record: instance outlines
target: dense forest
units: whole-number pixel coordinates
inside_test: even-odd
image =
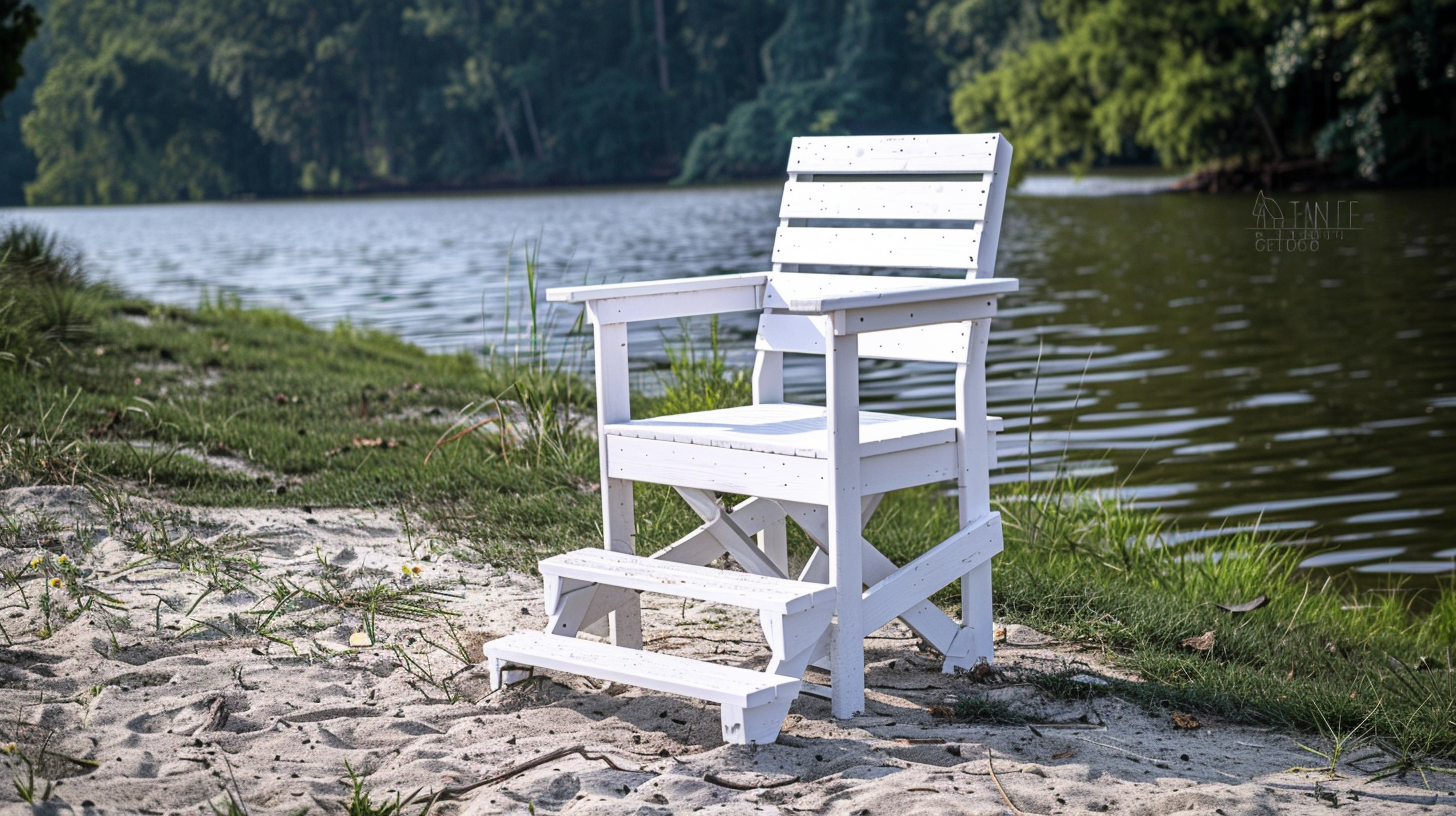
[[[780,173],[792,135],[1001,129],[1017,147],[1018,168],[1154,161],[1272,185],[1312,177],[1368,183],[1453,183],[1456,173],[1456,0],[1206,0],[1176,4],[1153,0],[226,0],[0,0],[0,31],[25,31],[26,14],[39,13],[38,35],[0,37],[0,71],[17,64],[25,70],[0,107],[0,204],[67,204],[659,180],[706,181]]]

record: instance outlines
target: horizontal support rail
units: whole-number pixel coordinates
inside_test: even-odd
[[[954,363],[968,363],[971,333],[965,321],[864,333],[860,335],[859,356],[863,359],[878,359]],[[767,313],[760,317],[759,329],[755,345],[756,350],[824,355],[826,335],[832,332],[832,323],[828,316]]]

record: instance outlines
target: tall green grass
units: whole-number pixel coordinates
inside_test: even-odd
[[[1456,594],[1449,584],[1435,592],[1406,591],[1397,583],[1378,589],[1361,588],[1348,579],[1315,577],[1298,570],[1298,551],[1259,531],[1212,535],[1170,547],[1163,523],[1148,511],[1127,508],[1117,497],[1071,482],[1009,484],[995,496],[1006,534],[1005,550],[993,563],[996,618],[1032,625],[1062,639],[1094,645],[1144,679],[1141,683],[1113,682],[1109,691],[1153,707],[1171,707],[1235,721],[1333,735],[1360,733],[1366,747],[1380,747],[1392,761],[1391,771],[1416,771],[1436,760],[1456,760]],[[952,500],[936,491],[924,489],[889,496],[865,535],[900,564],[954,530],[958,518]],[[1237,616],[1223,609],[1264,595],[1267,605]],[[1183,645],[1185,640],[1213,631],[1213,649],[1203,652]],[[943,606],[957,603],[953,586],[936,598]]]
[[[42,228],[24,223],[12,223],[0,228],[0,363],[29,368],[51,366],[58,357],[74,354],[73,346],[89,338],[99,299],[87,283],[79,254],[63,245],[56,235]]]

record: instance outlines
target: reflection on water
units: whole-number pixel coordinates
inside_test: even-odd
[[[1162,543],[1194,541],[1212,529],[1269,529],[1311,548],[1307,566],[1370,572],[1449,573],[1456,561],[1456,492],[1451,483],[1456,417],[1456,212],[1450,192],[1357,193],[1359,222],[1321,236],[1319,248],[1270,253],[1252,214],[1255,196],[1118,195],[1125,179],[1082,186],[1055,179],[1030,185],[1008,203],[999,272],[1021,278],[1021,292],[1004,300],[989,352],[991,410],[1007,419],[999,450],[1002,482],[1074,473],[1122,490],[1138,506],[1161,508],[1178,522]],[[45,223],[78,242],[95,264],[132,292],[191,305],[204,288],[238,293],[248,303],[278,305],[322,325],[344,317],[393,330],[434,349],[513,347],[523,321],[523,246],[540,238],[544,285],[628,280],[766,269],[779,203],[776,185],[311,202],[183,205],[0,212]],[[941,366],[866,363],[861,386],[867,405],[947,415],[953,373]],[[653,387],[663,338],[678,336],[679,327],[647,325],[633,329],[641,386]],[[722,326],[734,363],[748,365],[755,322],[739,314]],[[806,400],[822,393],[822,373],[809,358],[789,364],[793,395]],[[549,332],[563,338],[577,315],[563,311],[545,315]],[[1288,213],[1339,197],[1289,195]]]

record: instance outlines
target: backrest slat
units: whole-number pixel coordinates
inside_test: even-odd
[[[959,135],[942,135],[833,137],[798,137],[793,140],[788,166],[790,173],[987,173],[995,171],[999,134]]]
[[[897,219],[938,221],[977,221],[985,217],[989,180],[973,181],[919,181],[859,182],[837,181],[831,176],[817,181],[791,181],[786,184],[780,212],[780,218],[835,219]]]
[[[772,257],[775,273],[796,273],[802,268],[843,266],[916,270],[955,270],[969,278],[993,276],[1010,167],[1011,146],[999,133],[901,136],[799,137],[793,140]],[[825,338],[823,322],[807,316],[776,313],[771,309],[761,317],[756,349],[755,400],[782,401],[782,353],[825,354]],[[864,358],[965,364],[970,358],[971,324],[955,323],[859,334],[859,355]]]
[[[901,229],[802,227],[781,227],[777,229],[772,259],[775,264],[803,264],[975,270],[979,267],[976,260],[982,228],[978,225],[963,229]]]

